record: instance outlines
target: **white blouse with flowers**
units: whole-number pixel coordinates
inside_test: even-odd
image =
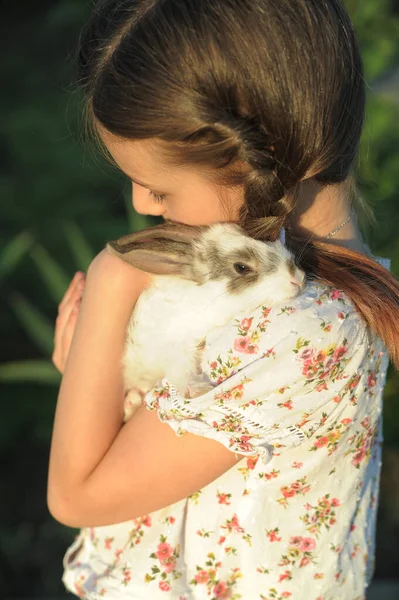
[[[114,525],[82,529],[65,555],[63,582],[70,592],[88,600],[206,600],[226,599],[235,600],[363,600],[374,569],[374,546],[382,445],[381,407],[388,360],[386,350],[380,339],[371,333],[344,293],[312,281],[295,300],[272,307],[260,306],[249,314],[243,313],[208,336],[202,363],[215,389],[190,401],[179,395],[171,382],[164,380],[146,395],[145,404],[179,435],[188,432],[211,438],[246,457],[210,484],[185,499],[150,514]]]

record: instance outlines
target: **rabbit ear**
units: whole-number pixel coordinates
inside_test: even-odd
[[[167,223],[144,229],[145,230],[124,236],[118,240],[107,243],[107,249],[111,254],[115,255],[134,267],[152,274],[158,274],[181,275],[190,278],[191,268],[193,261],[193,243],[208,226],[193,226],[171,223]]]

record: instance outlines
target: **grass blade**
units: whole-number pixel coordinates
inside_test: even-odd
[[[0,381],[10,383],[35,382],[47,385],[58,385],[61,380],[61,376],[51,362],[46,360],[22,360],[24,361],[19,361],[4,363],[0,365]]]
[[[14,293],[10,299],[10,303],[19,321],[28,335],[37,346],[46,355],[51,357],[54,345],[54,327],[47,317],[27,299],[20,294]]]
[[[6,276],[10,274],[16,267],[32,246],[34,242],[34,238],[30,233],[23,231],[12,239],[3,250],[0,256],[0,281],[4,280]]]
[[[57,304],[60,302],[69,285],[72,278],[68,276],[64,270],[42,245],[36,244],[31,252],[31,256],[36,265],[47,288],[50,294]]]
[[[63,228],[73,256],[74,256],[76,264],[78,269],[86,273],[89,265],[92,261],[95,255],[95,254],[78,226],[74,222],[70,221],[64,224]]]

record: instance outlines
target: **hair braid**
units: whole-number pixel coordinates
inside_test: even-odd
[[[301,179],[306,171],[305,167],[293,169],[285,162],[277,158],[278,142],[269,134],[263,133],[261,124],[251,120],[249,128],[249,119],[244,119],[247,125],[247,130],[241,144],[240,159],[250,166],[252,170],[246,175],[244,203],[240,211],[240,224],[252,237],[260,239],[276,240],[279,236],[282,227],[289,229],[289,217],[295,208]]]

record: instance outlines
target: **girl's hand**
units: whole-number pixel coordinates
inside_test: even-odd
[[[58,308],[58,315],[56,319],[54,341],[54,349],[52,357],[52,361],[56,368],[63,374],[65,367],[71,344],[76,325],[76,322],[85,285],[85,275],[81,272],[77,272],[71,282]]]

